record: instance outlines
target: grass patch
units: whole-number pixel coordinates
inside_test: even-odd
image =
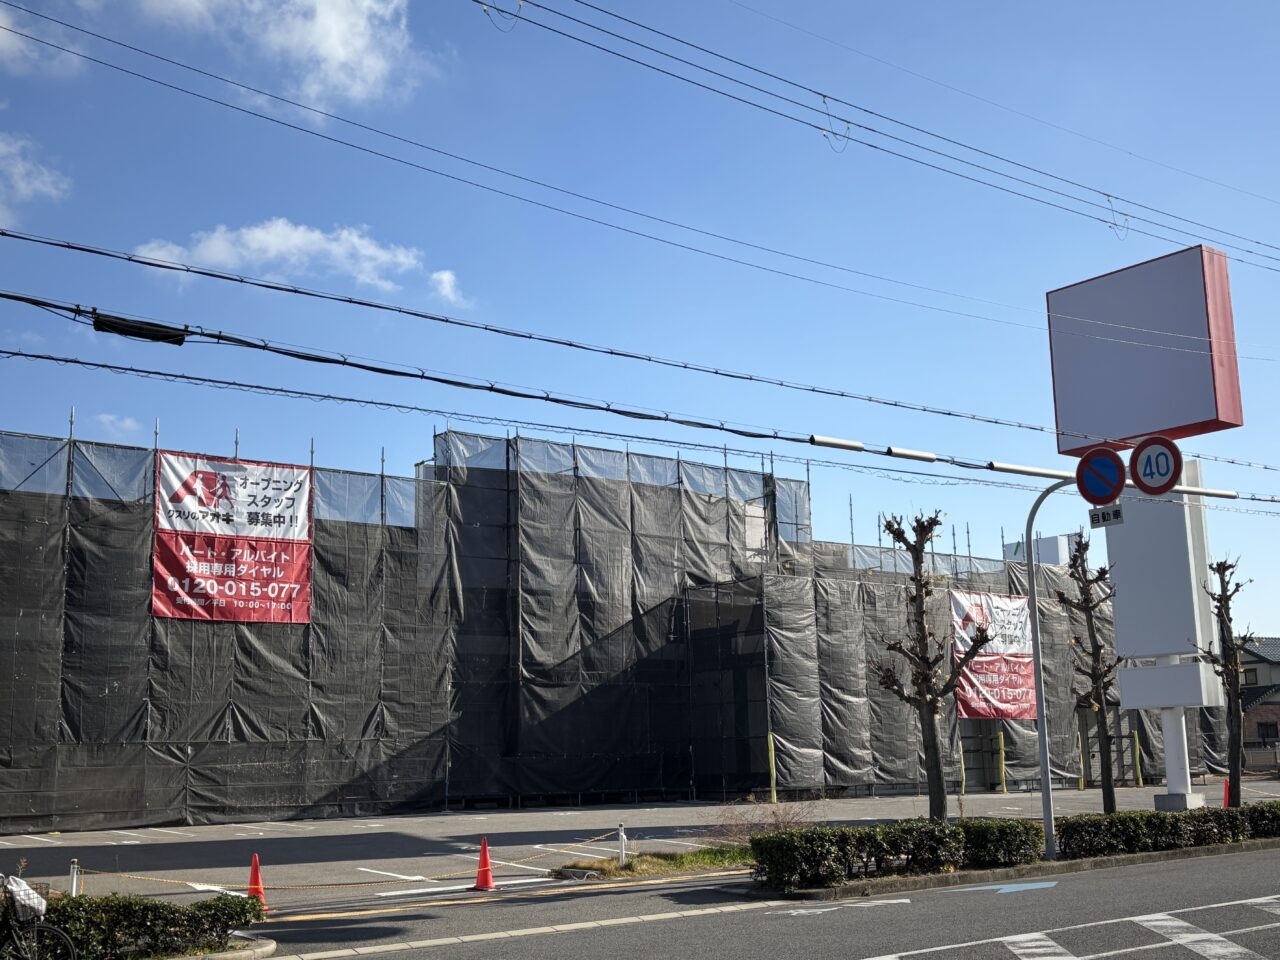
[[[587,870],[598,874],[603,878],[619,878],[645,876],[657,876],[704,870],[725,869],[753,866],[755,861],[750,847],[745,845],[727,845],[680,852],[643,853],[628,856],[626,866],[619,866],[616,858],[584,859],[564,864],[560,870]]]

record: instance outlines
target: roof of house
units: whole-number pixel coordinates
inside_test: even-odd
[[[1247,653],[1274,663],[1280,663],[1280,637],[1257,637],[1255,642],[1245,649]]]
[[[1280,683],[1268,685],[1250,686],[1241,688],[1241,709],[1246,712],[1254,706],[1264,702],[1270,697],[1280,690]]]

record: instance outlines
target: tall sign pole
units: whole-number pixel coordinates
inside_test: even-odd
[[[1054,860],[1058,856],[1054,820],[1049,741],[1048,716],[1043,676],[1035,551],[1032,546],[1032,534],[1035,518],[1043,502],[1053,493],[1074,483],[1074,479],[1064,479],[1048,487],[1037,497],[1030,510],[1026,523],[1024,544],[1028,577],[1029,605],[1037,718],[1037,729],[1042,801],[1042,813],[1045,839],[1044,860]]]

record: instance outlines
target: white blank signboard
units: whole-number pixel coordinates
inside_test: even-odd
[[[1226,256],[1212,248],[1197,246],[1047,293],[1053,386],[1060,453],[1078,455],[1102,440],[1123,441],[1159,434],[1175,439],[1243,425]]]
[[[1207,534],[1204,508],[1197,498],[1168,493],[1157,502],[1136,492],[1121,498],[1125,517],[1124,524],[1106,527],[1107,552],[1116,593],[1113,602],[1116,652],[1121,657],[1147,658],[1174,655],[1191,656],[1196,648],[1217,647],[1210,601],[1203,587],[1209,578]],[[1198,486],[1201,480],[1200,463],[1191,460],[1184,469],[1183,483]]]

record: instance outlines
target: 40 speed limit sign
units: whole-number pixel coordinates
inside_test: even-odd
[[[1136,486],[1147,495],[1158,496],[1167,493],[1180,482],[1183,466],[1182,456],[1175,443],[1167,438],[1157,436],[1144,439],[1133,450],[1130,459],[1130,476]]]

